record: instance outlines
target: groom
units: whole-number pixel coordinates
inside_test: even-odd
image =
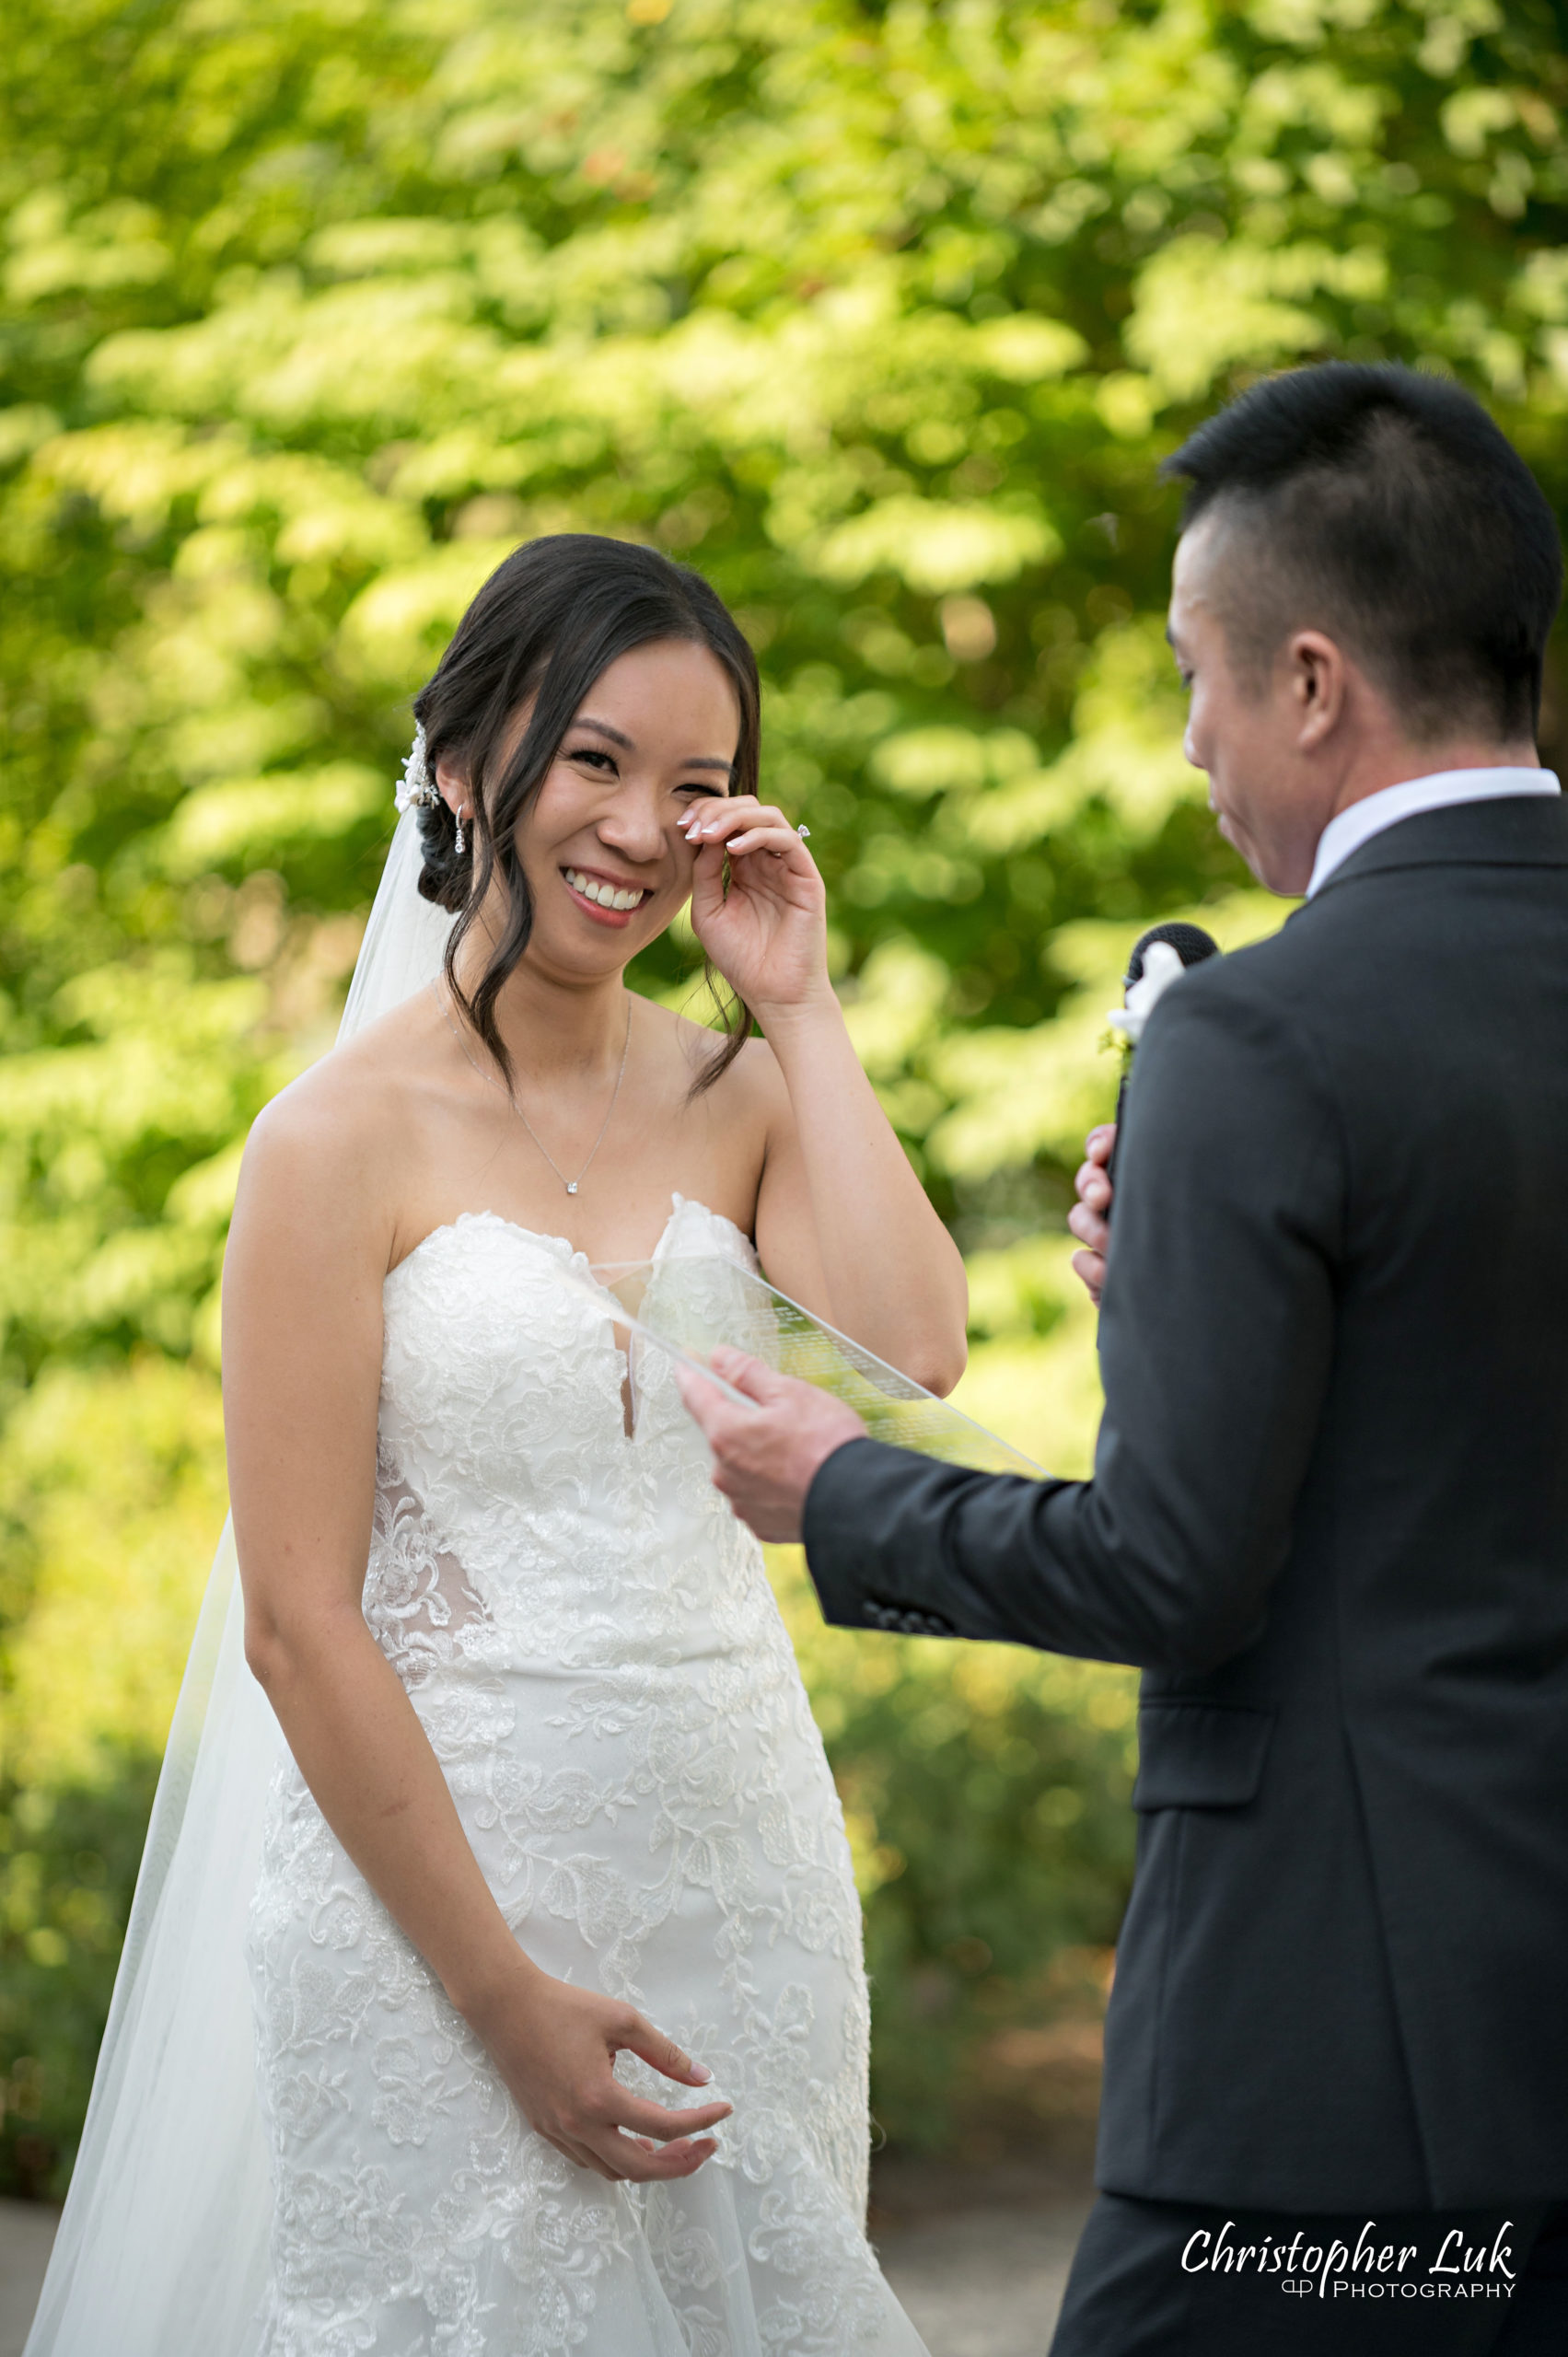
[[[1271,2357],[1276,2351],[1568,2352],[1568,810],[1533,749],[1543,653],[1562,576],[1553,517],[1527,470],[1483,412],[1449,382],[1400,370],[1328,366],[1262,382],[1195,434],[1171,464],[1191,487],[1170,602],[1170,640],[1191,699],[1187,741],[1226,835],[1267,887],[1307,900],[1273,939],[1187,973],[1149,1018],[1128,1096],[1111,1232],[1104,1170],[1081,1173],[1080,1267],[1102,1296],[1103,1417],[1092,1480],[1039,1482],[979,1475],[872,1443],[841,1402],[735,1357],[725,1367],[762,1406],[750,1413],[691,1383],[722,1491],[765,1538],[803,1538],[826,1618],[845,1626],[1003,1640],[1142,1666],[1139,1860],[1109,2014],[1096,2207],[1073,2267],[1054,2357]]]

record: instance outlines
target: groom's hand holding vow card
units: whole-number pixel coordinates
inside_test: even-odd
[[[868,1436],[973,1469],[1040,1478],[1042,1469],[1007,1444],[791,1300],[755,1272],[724,1258],[686,1258],[595,1268],[593,1291],[627,1336],[634,1393],[639,1350],[650,1347],[672,1364],[682,1399],[714,1450],[714,1483],[761,1538],[772,1542],[798,1539],[805,1494],[821,1463],[845,1442]]]
[[[866,1426],[847,1403],[807,1381],[777,1375],[757,1360],[721,1346],[714,1355],[726,1379],[749,1396],[749,1407],[738,1411],[696,1372],[678,1366],[677,1380],[690,1413],[703,1431],[714,1452],[714,1482],[738,1517],[766,1542],[784,1543],[800,1540],[806,1495],[821,1464],[845,1443],[866,1437]]]

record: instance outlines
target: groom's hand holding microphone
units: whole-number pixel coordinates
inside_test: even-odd
[[[1074,1177],[1074,1190],[1078,1200],[1068,1215],[1067,1225],[1083,1248],[1072,1256],[1072,1266],[1098,1306],[1104,1285],[1109,1238],[1109,1216],[1113,1192],[1110,1167],[1117,1132],[1116,1122],[1097,1125],[1086,1139],[1086,1158]]]
[[[1151,927],[1134,945],[1124,979],[1124,1005],[1109,1018],[1128,1042],[1128,1061],[1118,1100],[1116,1120],[1092,1129],[1086,1141],[1086,1158],[1074,1177],[1077,1201],[1068,1216],[1068,1228],[1084,1248],[1073,1255],[1072,1265],[1098,1306],[1103,1291],[1109,1241],[1116,1145],[1128,1081],[1144,1022],[1160,995],[1185,970],[1218,954],[1218,945],[1201,928],[1179,920]]]

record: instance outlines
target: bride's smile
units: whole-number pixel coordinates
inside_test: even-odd
[[[624,881],[606,875],[603,871],[589,871],[576,866],[563,866],[561,872],[573,895],[588,905],[584,911],[602,923],[616,924],[629,919],[630,912],[640,905],[656,888]]]

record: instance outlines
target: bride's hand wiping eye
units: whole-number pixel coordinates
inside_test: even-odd
[[[782,811],[748,795],[723,799],[704,797],[680,821],[687,839],[697,847],[691,908],[692,926],[702,946],[734,990],[764,1022],[769,1009],[796,1008],[831,989],[827,969],[825,895],[822,879],[800,834]],[[727,891],[724,881],[726,857],[729,868]]]

